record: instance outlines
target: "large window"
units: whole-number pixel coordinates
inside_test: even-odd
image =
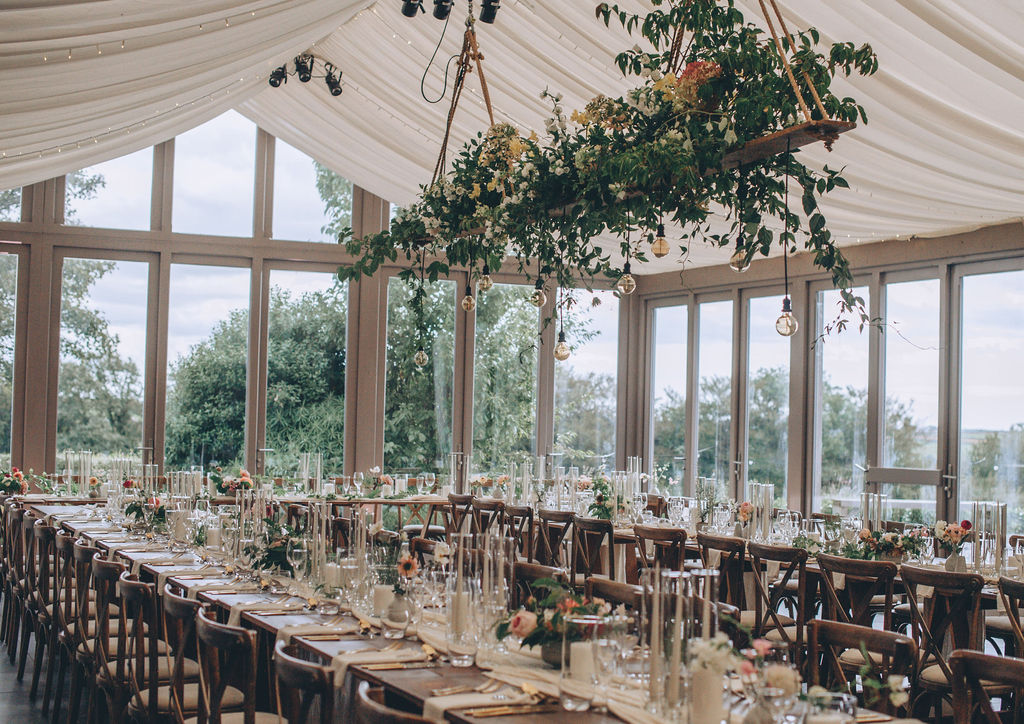
[[[273,197],[273,238],[300,241],[335,242],[341,230],[352,225],[352,184],[288,144],[278,139],[275,144],[274,192]]]
[[[729,301],[703,302],[699,307],[699,340],[698,358],[699,373],[698,406],[697,477],[712,480],[722,495],[731,495],[731,447],[730,443],[731,421],[733,318],[733,303]]]
[[[14,351],[18,262],[18,256],[13,254],[0,253],[0,469],[9,469],[11,448],[11,426],[12,420]]]
[[[145,362],[149,265],[144,262],[67,258],[63,260],[61,295],[60,363],[58,389],[57,450],[89,450],[105,456],[134,450],[142,444],[143,373]]]
[[[21,220],[21,203],[22,191],[20,186],[12,189],[0,190],[0,221],[9,221],[16,222]]]
[[[684,305],[659,307],[654,310],[652,364],[652,386],[651,395],[653,458],[651,467],[659,490],[677,495],[682,495],[685,469],[686,411],[686,391],[688,307]]]
[[[1003,501],[1009,503],[1011,531],[1020,531],[1024,526],[1024,386],[1019,381],[1024,359],[1024,271],[1007,272],[964,276],[962,284],[962,355],[960,417],[960,499],[962,503],[973,500]]]
[[[524,285],[496,284],[489,290],[478,294],[475,325],[473,417],[473,465],[477,471],[504,471],[511,459],[526,457],[534,452],[536,446],[537,340],[539,315],[537,308],[530,303],[531,287]]]
[[[790,376],[790,355],[791,339],[779,335],[775,328],[775,322],[780,313],[781,303],[779,297],[760,297],[749,300],[746,401],[746,475],[748,481],[773,484],[775,488],[775,505],[786,508],[786,493]]]
[[[172,213],[172,228],[174,232],[210,235],[253,236],[253,211],[256,126],[233,110],[228,112],[177,137],[175,141],[174,182]]]
[[[841,331],[834,329],[828,334],[823,334],[840,312],[840,293],[834,289],[817,292],[817,331],[813,350],[815,361],[815,448],[812,510],[840,514],[850,513],[859,508],[860,493],[864,491],[866,464],[868,371],[869,367],[869,336],[874,328],[868,327],[861,331],[856,321]],[[854,294],[869,302],[868,288],[855,288]]]
[[[573,352],[566,361],[555,361],[554,382],[554,453],[562,455],[561,464],[586,469],[614,467],[616,443],[618,332],[619,307],[617,298],[612,291],[601,290],[590,293],[581,290],[575,292],[576,302],[565,318],[565,332]]]
[[[196,465],[236,466],[242,463],[244,449],[250,280],[250,269],[242,268],[173,264],[170,272],[165,467],[170,470]]]
[[[938,389],[940,357],[939,336],[939,282],[935,279],[887,284],[886,290],[885,331],[886,335],[884,429],[884,465],[888,467],[935,468],[937,457]]]
[[[275,271],[270,274],[271,295],[269,304],[266,423],[267,466],[268,475],[292,475],[298,464],[298,455],[302,452],[319,452],[323,454],[324,473],[339,473],[343,472],[347,311],[347,284],[338,281],[332,273]]]
[[[65,223],[87,226],[141,230],[150,228],[153,151],[150,147],[67,175],[65,183]]]
[[[420,330],[412,301],[412,287],[397,278],[390,278],[388,286],[387,367],[384,430],[384,469],[390,472],[439,472],[447,470],[447,456],[452,450],[452,436],[454,369],[454,335],[456,299],[456,284],[450,280],[427,284],[423,313],[424,329]],[[414,360],[421,343],[428,358],[425,365],[419,367]]]

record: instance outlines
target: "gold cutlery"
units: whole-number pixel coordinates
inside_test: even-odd
[[[475,708],[462,710],[461,714],[478,718],[484,718],[522,714],[534,714],[560,712],[562,709],[560,704],[526,704],[522,705],[511,705]]]
[[[857,724],[872,724],[892,721],[894,717],[878,713],[869,712],[857,715],[856,720]]]
[[[403,670],[437,668],[442,665],[437,662],[423,661],[421,662],[394,662],[386,663],[366,664],[360,665],[364,669],[372,671]]]

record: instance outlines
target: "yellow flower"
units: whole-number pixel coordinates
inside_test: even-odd
[[[530,141],[536,142],[540,139],[536,131],[531,130],[529,137]]]
[[[481,188],[479,183],[474,183],[472,189],[469,194],[469,198],[475,199],[479,197],[481,193]]]
[[[487,189],[490,191],[496,190],[495,189],[497,185],[496,180],[492,179],[488,182],[487,187]]]

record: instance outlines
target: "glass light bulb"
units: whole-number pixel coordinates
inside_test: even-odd
[[[783,311],[776,321],[775,326],[777,332],[784,337],[792,337],[797,331],[799,326],[797,321],[790,311]]]
[[[732,270],[739,273],[745,272],[750,266],[750,261],[746,250],[741,249],[737,249],[732,255],[729,260],[729,265]]]
[[[556,360],[563,361],[567,360],[570,356],[571,352],[569,345],[562,339],[554,346],[553,354]]]
[[[657,258],[662,258],[670,253],[671,248],[664,236],[657,236],[651,246],[651,253]]]
[[[477,303],[475,298],[472,294],[468,294],[462,299],[461,303],[462,309],[467,312],[473,312],[476,308]]]
[[[622,295],[631,295],[636,290],[636,282],[632,274],[627,272],[622,275],[616,284],[616,287]]]
[[[490,290],[493,286],[493,281],[490,275],[484,272],[478,281],[478,291],[482,292],[486,292]]]
[[[421,367],[425,366],[429,361],[428,356],[424,350],[421,347],[415,354],[413,358],[414,363],[418,366]]]
[[[530,298],[530,302],[536,307],[541,308],[547,303],[547,296],[542,288],[535,288]]]

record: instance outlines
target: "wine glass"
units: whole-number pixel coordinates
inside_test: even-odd
[[[296,590],[300,590],[305,571],[305,567],[307,560],[307,552],[306,541],[301,538],[297,538],[290,541],[286,552],[286,556],[296,583]]]
[[[362,494],[363,485],[365,481],[364,473],[360,472],[356,472],[352,477],[352,481],[355,494],[358,496]]]

